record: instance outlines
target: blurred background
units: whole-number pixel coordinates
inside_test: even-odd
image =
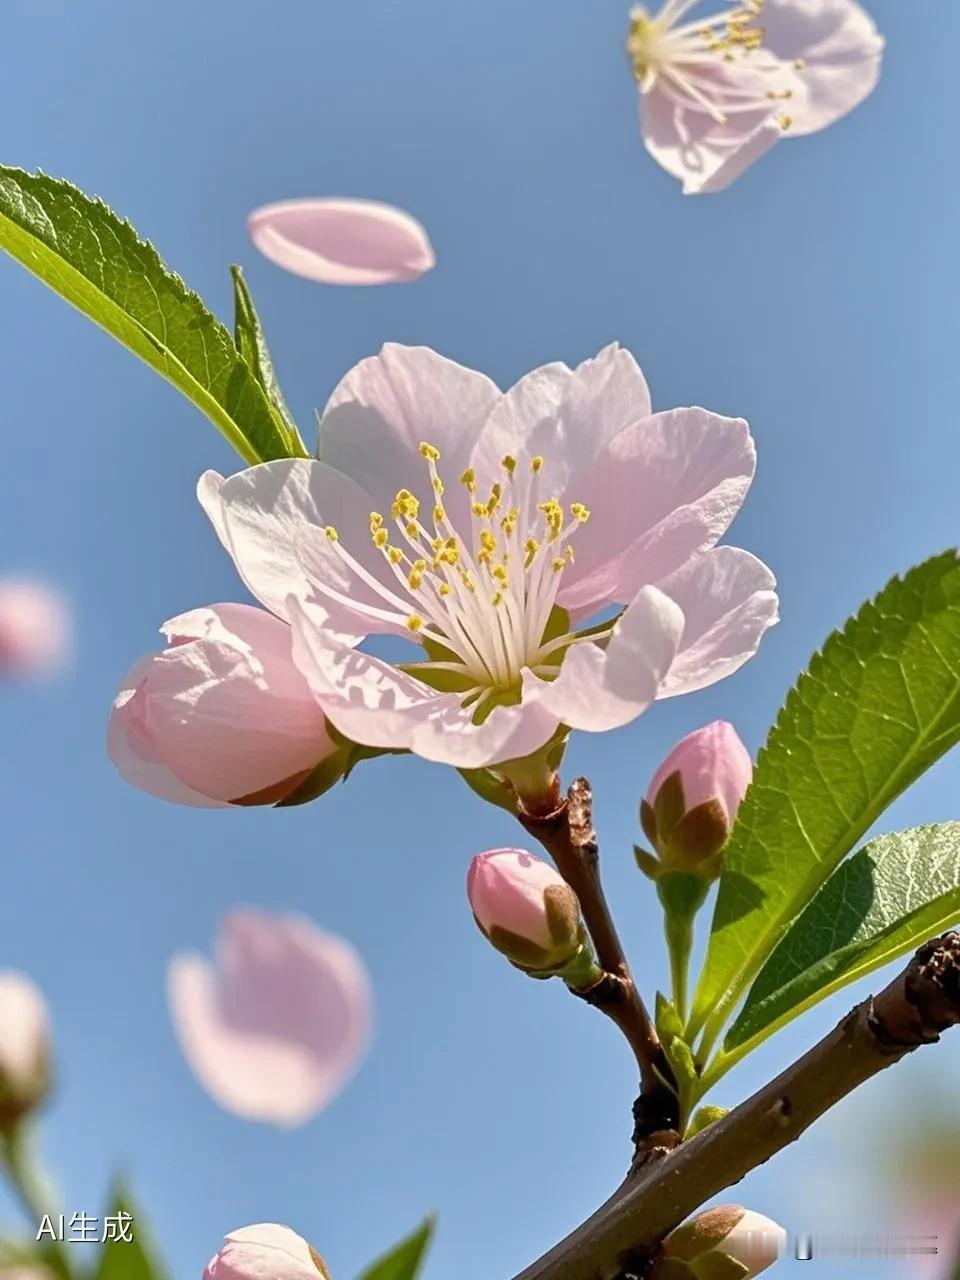
[[[627,0],[246,2],[169,0],[162,7],[107,0],[5,0],[0,73],[0,161],[67,177],[129,218],[216,311],[230,318],[229,262],[245,265],[287,394],[305,434],[339,376],[386,340],[426,344],[507,384],[552,358],[576,363],[616,338],[641,360],[658,408],[695,403],[750,419],[759,446],[759,478],[731,537],[769,562],[781,579],[783,621],[744,671],[703,694],[667,702],[619,734],[575,739],[567,765],[594,780],[608,889],[646,991],[667,983],[655,897],[631,864],[638,799],[656,765],[679,736],[717,716],[733,720],[752,750],[759,746],[789,684],[827,634],[894,573],[958,541],[957,168],[950,161],[960,9],[953,0],[868,5],[889,42],[880,88],[859,111],[823,135],[782,145],[723,195],[688,199],[642,150],[635,122],[635,91],[623,55]],[[196,811],[167,806],[122,784],[104,755],[103,728],[118,679],[156,641],[159,622],[197,604],[246,598],[192,494],[203,469],[237,470],[238,460],[189,403],[11,262],[0,261],[0,348],[5,450],[0,569],[61,582],[76,609],[77,649],[71,670],[47,686],[0,689],[0,965],[30,972],[52,1004],[60,1079],[44,1137],[67,1211],[101,1212],[110,1175],[124,1169],[176,1277],[196,1277],[228,1228],[262,1220],[286,1221],[311,1238],[343,1280],[436,1207],[440,1229],[426,1276],[505,1280],[570,1229],[612,1190],[628,1163],[632,1061],[608,1023],[552,985],[528,982],[498,959],[472,925],[462,883],[472,853],[519,839],[510,819],[475,800],[455,774],[408,758],[369,764],[316,805],[296,810]],[[374,1046],[356,1081],[316,1122],[292,1134],[244,1123],[217,1109],[191,1077],[171,1033],[163,989],[173,950],[208,946],[221,915],[236,903],[301,911],[355,943],[371,968],[379,1008]],[[882,1144],[934,1095],[956,1121],[960,1034],[870,1084],[732,1194],[796,1232],[909,1230],[917,1216],[892,1175],[901,1147]],[[284,274],[254,253],[244,229],[247,212],[266,201],[331,193],[394,201],[425,222],[440,265],[416,285],[366,290],[330,290]],[[847,992],[797,1022],[723,1081],[713,1101],[732,1105],[813,1042],[864,992]],[[960,759],[955,753],[883,817],[884,830],[956,817]],[[849,1276],[850,1262],[819,1265],[824,1280]],[[871,1276],[906,1275],[906,1268],[869,1263]]]

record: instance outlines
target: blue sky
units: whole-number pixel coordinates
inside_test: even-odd
[[[479,7],[440,0],[124,5],[115,0],[5,0],[0,82],[0,160],[68,177],[126,214],[212,307],[229,317],[229,262],[245,265],[289,399],[305,430],[341,373],[387,340],[428,344],[506,384],[548,359],[580,360],[616,338],[642,361],[658,408],[695,403],[751,419],[760,452],[758,479],[732,535],[779,573],[784,621],[742,673],[703,694],[666,703],[623,732],[574,742],[568,767],[594,779],[608,886],[641,982],[649,993],[666,981],[655,900],[630,863],[638,799],[659,759],[680,735],[716,716],[732,719],[755,750],[795,674],[830,630],[895,572],[957,541],[956,220],[960,179],[949,158],[960,9],[950,0],[871,4],[889,46],[880,89],[864,107],[826,135],[782,145],[723,196],[687,199],[641,150],[623,52],[626,0],[490,0]],[[605,1198],[626,1165],[633,1083],[629,1057],[606,1023],[554,985],[527,982],[487,949],[468,916],[462,884],[471,854],[519,838],[509,819],[474,800],[455,774],[409,759],[374,763],[317,805],[294,811],[199,812],[168,807],[121,784],[103,753],[103,727],[115,685],[167,617],[204,603],[245,597],[192,495],[204,468],[235,469],[235,456],[188,403],[12,263],[0,262],[0,366],[6,451],[0,568],[44,574],[66,585],[78,614],[79,650],[71,672],[49,688],[0,690],[0,792],[5,832],[0,879],[0,964],[30,971],[53,1005],[61,1085],[44,1133],[66,1210],[96,1212],[113,1169],[127,1170],[178,1280],[196,1277],[225,1230],[257,1220],[285,1220],[312,1238],[341,1280],[436,1207],[441,1227],[427,1279],[506,1280]],[[192,1080],[171,1035],[164,1003],[164,970],[174,949],[207,946],[222,913],[236,903],[302,911],[357,944],[373,973],[378,1005],[377,1040],[356,1082],[316,1123],[288,1135],[220,1113]],[[439,254],[437,271],[411,287],[335,292],[285,275],[257,256],[245,236],[245,213],[270,200],[320,193],[393,200],[425,221]],[[797,1230],[883,1221],[861,1169],[879,1115],[957,1074],[960,1041],[924,1053],[868,1087],[733,1194]],[[733,1103],[816,1039],[853,1000],[848,993],[806,1017],[723,1081],[715,1101]],[[958,759],[945,760],[883,819],[884,829],[957,816]]]

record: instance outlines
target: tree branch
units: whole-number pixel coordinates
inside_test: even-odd
[[[676,1150],[650,1153],[613,1195],[589,1220],[514,1280],[628,1280],[645,1276],[664,1236],[711,1197],[734,1184],[795,1139],[844,1096],[921,1045],[936,1042],[943,1031],[960,1022],[960,933],[952,932],[921,947],[908,967],[880,994],[861,1003],[818,1045],[747,1101]]]
[[[587,779],[575,779],[565,800],[552,812],[541,816],[520,811],[520,822],[548,850],[561,874],[578,896],[585,923],[605,977],[591,988],[575,993],[607,1015],[620,1028],[636,1056],[641,1078],[641,1095],[637,1108],[637,1141],[657,1132],[674,1130],[678,1122],[676,1096],[664,1082],[672,1077],[654,1025],[638,991],[612,917],[601,883],[598,844],[592,818],[592,792]]]

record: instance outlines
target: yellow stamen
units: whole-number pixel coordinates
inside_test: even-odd
[[[544,462],[544,457],[537,455],[531,459],[531,469],[534,474],[538,474],[542,469]]]
[[[411,614],[406,621],[406,626],[411,632],[416,633],[420,631],[424,624],[423,618],[416,614]]]
[[[329,524],[325,529],[325,533],[328,540],[332,542],[338,541],[338,533],[335,527]]]
[[[470,493],[474,493],[476,489],[476,480],[474,468],[468,468],[460,475],[460,483],[464,485]]]
[[[435,462],[439,461],[441,455],[437,448],[425,442],[419,443],[419,451],[422,456],[429,461]]]
[[[502,460],[502,465],[511,477],[514,475],[517,466],[517,462],[516,458],[510,455],[506,455]]]

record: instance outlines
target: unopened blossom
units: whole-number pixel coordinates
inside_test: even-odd
[[[699,0],[668,0],[655,12],[639,4],[632,9],[627,49],[639,88],[642,131],[647,150],[669,173],[682,180],[685,193],[715,192],[724,188],[781,139],[803,136],[826,128],[856,107],[872,92],[879,78],[884,42],[870,16],[853,0],[744,0],[739,4],[698,16]]]
[[[561,969],[576,956],[583,944],[579,902],[575,894],[552,865],[520,849],[497,849],[478,855],[472,860],[467,879],[468,898],[477,924],[491,943],[519,967],[536,972]]]
[[[366,970],[354,949],[344,939],[322,931],[305,917],[272,914],[246,909],[232,911],[221,924],[213,965],[200,954],[186,953],[173,957],[168,974],[168,994],[174,1026],[187,1062],[204,1088],[224,1109],[245,1118],[287,1127],[301,1126],[322,1110],[343,1089],[366,1049],[371,1019],[371,994]]]
[[[574,370],[557,363],[535,370],[505,394],[482,375],[424,349],[391,345],[347,374],[324,409],[317,460],[283,460],[259,465],[226,479],[209,472],[200,483],[201,500],[248,588],[267,608],[293,625],[293,657],[338,732],[369,747],[405,750],[462,768],[493,766],[537,753],[561,727],[599,731],[627,724],[658,699],[698,690],[736,671],[753,653],[778,612],[772,573],[746,550],[716,544],[734,517],[754,476],[755,452],[746,423],[695,408],[653,413],[644,377],[630,354],[613,345]],[[356,648],[357,639],[374,634],[398,635],[423,647],[414,664],[395,665]]]
[[[733,726],[725,721],[715,721],[688,735],[671,751],[655,773],[641,807],[641,818],[644,830],[660,857],[662,866],[671,869],[692,869],[712,858],[722,849],[753,775],[752,759]]]
[[[50,1035],[47,1008],[41,992],[27,976],[15,971],[0,971],[0,1130],[10,1127],[39,1104],[47,1093],[50,1074]]]
[[[784,1229],[765,1216],[737,1205],[721,1205],[698,1214],[671,1233],[664,1242],[662,1255],[670,1267],[663,1272],[673,1277],[688,1276],[690,1280],[711,1280],[715,1276],[729,1274],[716,1265],[724,1258],[739,1264],[739,1271],[730,1271],[746,1280],[758,1275],[776,1262],[784,1252],[786,1237]]]
[[[433,268],[435,261],[433,249],[424,227],[408,213],[393,206],[369,200],[337,198],[294,199],[265,206],[251,213],[247,224],[255,245],[271,261],[295,274],[329,285],[373,285],[413,280]]]
[[[0,580],[0,675],[41,676],[54,671],[67,656],[71,631],[69,610],[62,595],[52,587],[37,581],[13,579]]]
[[[200,807],[273,803],[291,795],[323,760],[335,755],[321,708],[291,658],[291,629],[266,611],[244,604],[223,604],[195,610],[168,621],[161,628],[169,647],[140,660],[128,673],[113,704],[108,730],[108,752],[124,780],[160,798]]]
[[[242,1228],[228,1234],[220,1250],[209,1262],[203,1274],[203,1280],[331,1280],[324,1261],[311,1244],[287,1226],[266,1223]]]

